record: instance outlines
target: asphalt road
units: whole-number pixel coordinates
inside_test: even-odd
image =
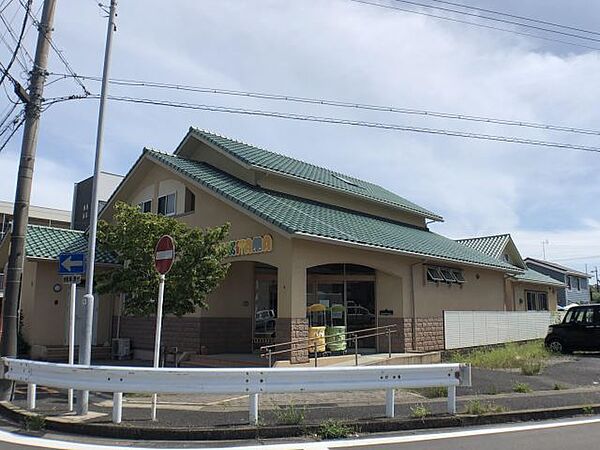
[[[389,434],[375,437],[350,440],[325,442],[314,441],[275,443],[260,442],[248,443],[242,446],[213,443],[201,443],[115,442],[101,442],[71,437],[64,439],[55,436],[51,439],[14,434],[4,429],[0,431],[0,450],[49,449],[76,450],[113,450],[131,448],[159,449],[192,448],[201,449],[214,448],[280,450],[372,449],[381,450],[499,450],[516,449],[539,450],[586,450],[598,448],[600,440],[600,416],[587,418],[487,427],[458,429],[429,432]]]

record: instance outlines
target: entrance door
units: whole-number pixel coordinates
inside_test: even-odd
[[[274,343],[277,312],[277,269],[273,267],[258,265],[255,266],[255,291],[254,306],[253,329],[253,349],[258,349],[262,346]]]
[[[375,302],[375,271],[367,267],[349,264],[332,264],[308,268],[307,273],[307,307],[318,302],[328,308],[337,305],[343,306],[343,318],[339,313],[327,315],[328,321],[327,325],[345,325],[348,332],[376,327]],[[371,349],[376,348],[376,339],[372,337],[359,341],[359,347]]]

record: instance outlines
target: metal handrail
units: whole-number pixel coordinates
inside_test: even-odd
[[[272,357],[276,355],[290,353],[294,351],[308,350],[313,349],[315,367],[318,367],[318,345],[317,340],[325,339],[335,337],[339,338],[340,334],[333,334],[318,337],[318,338],[313,337],[299,340],[265,346],[260,348],[261,353],[260,356],[268,358],[269,367],[272,367]],[[396,324],[378,327],[369,328],[346,333],[345,342],[351,341],[354,343],[355,365],[358,366],[358,340],[377,336],[386,335],[388,339],[388,358],[391,358],[391,334],[397,333]],[[274,348],[284,346],[285,344],[291,348],[281,350],[273,351]],[[359,333],[375,331],[376,332],[364,335]],[[303,342],[308,344],[304,346],[294,345]]]

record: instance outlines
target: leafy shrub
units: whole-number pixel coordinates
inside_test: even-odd
[[[343,422],[335,419],[328,419],[320,424],[317,434],[321,439],[338,439],[345,438],[356,432],[355,431],[354,427]]]
[[[411,417],[414,418],[423,419],[428,416],[431,415],[431,410],[423,404],[419,404],[415,406],[410,408],[411,412]]]
[[[497,405],[492,402],[483,402],[480,400],[471,400],[467,405],[465,413],[473,415],[477,415],[504,412],[508,409],[500,405]]]
[[[518,382],[513,385],[513,391],[519,393],[529,393],[533,390],[532,389],[527,383]]]
[[[305,420],[306,407],[298,407],[292,403],[289,404],[283,407],[277,405],[274,411],[277,423],[283,425],[298,425],[303,424]]]

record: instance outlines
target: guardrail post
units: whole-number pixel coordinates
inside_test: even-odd
[[[270,347],[268,350],[268,366],[269,368],[272,367],[272,351]]]
[[[115,392],[114,394],[113,392],[113,403],[112,418],[112,422],[117,424],[121,423],[122,419],[122,405],[123,393],[119,393]]]
[[[27,387],[27,409],[30,410],[34,410],[36,407],[36,384],[28,384]]]
[[[314,366],[317,367],[318,367],[318,362],[317,345],[317,341],[315,341],[314,346]]]
[[[454,415],[456,414],[456,386],[448,386],[447,391],[447,410],[449,414]]]
[[[395,417],[395,389],[391,388],[386,390],[386,417],[391,418]]]
[[[392,357],[391,346],[391,333],[389,328],[387,328],[386,331],[388,343],[388,357],[390,358]]]
[[[356,334],[353,334],[354,343],[355,359],[355,365],[357,366],[359,365],[358,356],[358,338]]]
[[[259,393],[254,393],[249,395],[249,421],[251,425],[258,425],[259,415],[258,409],[259,409]]]

